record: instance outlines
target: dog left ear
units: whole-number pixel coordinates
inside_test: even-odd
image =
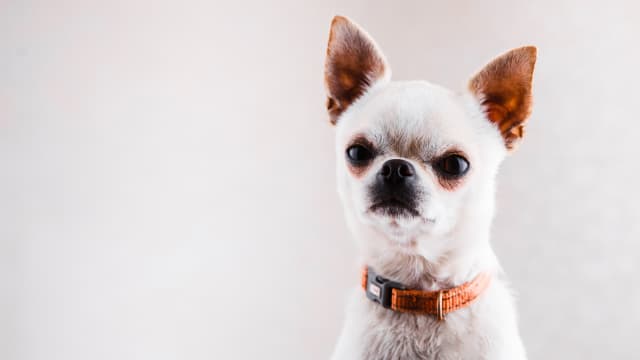
[[[487,65],[470,80],[469,87],[470,91],[481,103],[488,119],[498,126],[507,149],[512,150],[523,136],[525,123],[531,111],[532,101],[531,93],[533,73],[536,60],[537,50],[534,46],[528,46],[511,50],[495,59]]]

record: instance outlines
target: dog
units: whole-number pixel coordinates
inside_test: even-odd
[[[333,359],[526,359],[526,353],[518,331],[514,302],[504,275],[489,242],[490,227],[494,211],[495,178],[500,163],[521,141],[532,104],[532,81],[537,52],[535,47],[529,46],[513,49],[494,59],[471,78],[467,90],[457,93],[424,81],[391,81],[391,69],[377,44],[362,28],[347,18],[336,15],[331,24],[325,66],[328,114],[336,132],[337,188],[344,207],[347,223],[357,242],[363,266],[361,285],[350,298],[345,322],[333,354]]]

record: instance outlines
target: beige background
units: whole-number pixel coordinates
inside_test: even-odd
[[[631,359],[640,354],[640,290],[638,283],[640,240],[639,154],[640,12],[635,2],[534,1],[255,1],[250,3],[199,1],[4,1],[0,5],[0,358],[9,360],[160,359],[327,359],[341,324],[346,290],[358,282],[355,251],[344,223],[334,184],[333,133],[323,109],[322,65],[330,17],[337,13],[351,16],[368,29],[386,52],[396,79],[426,79],[460,90],[468,76],[493,56],[512,47],[533,43],[539,47],[534,111],[523,147],[505,163],[499,178],[498,211],[492,242],[518,293],[522,335],[532,359]]]

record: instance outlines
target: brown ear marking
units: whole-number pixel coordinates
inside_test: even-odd
[[[533,74],[537,53],[537,49],[531,45],[511,50],[493,60],[472,78],[469,84],[469,88],[472,93],[482,104],[488,119],[497,125],[503,137],[507,149],[512,150],[524,134],[524,125],[531,111],[532,101],[531,95]]]
[[[328,44],[325,66],[325,84],[328,92],[327,109],[329,113],[331,123],[335,124],[339,116],[378,79],[384,76],[388,68],[384,57],[368,34],[357,25],[345,17],[335,16],[332,20]]]

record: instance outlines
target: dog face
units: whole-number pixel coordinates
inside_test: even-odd
[[[500,162],[522,137],[524,124],[530,112],[531,83],[536,51],[533,47],[515,49],[495,59],[471,79],[468,92],[456,93],[423,81],[391,82],[389,65],[373,40],[354,23],[343,17],[336,17],[332,22],[325,69],[325,80],[328,92],[327,106],[331,122],[336,126],[338,188],[351,229],[367,242],[366,246],[384,252],[390,247],[433,254],[444,251],[460,241],[473,238],[472,233],[488,228],[493,211],[494,178]]]

